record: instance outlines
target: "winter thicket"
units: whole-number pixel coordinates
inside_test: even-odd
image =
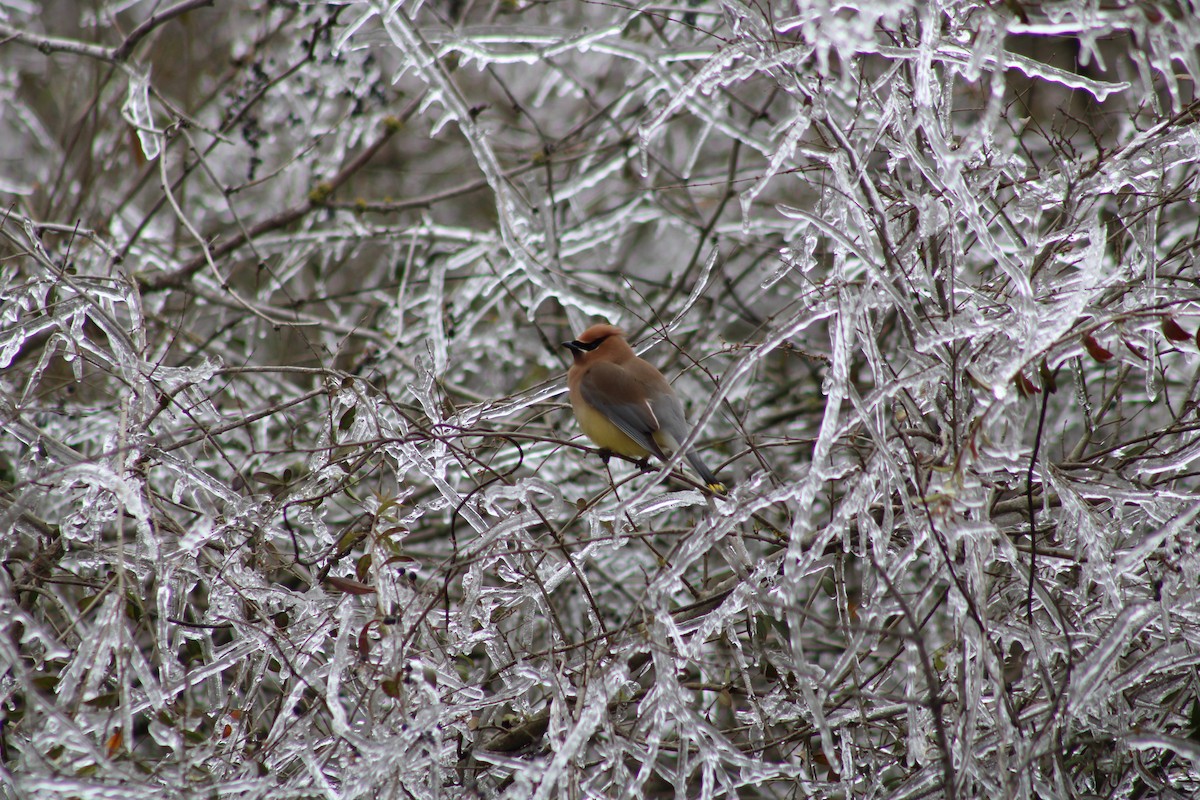
[[[7,0],[0,10],[0,780],[12,798],[1193,797],[1200,789],[1200,158],[1200,8],[1178,2],[627,2],[184,0]],[[682,465],[606,460],[580,435],[564,401],[565,341],[605,318],[672,379],[729,494],[710,496]]]

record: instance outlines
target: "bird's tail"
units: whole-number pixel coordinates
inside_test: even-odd
[[[724,484],[718,479],[714,473],[710,471],[697,454],[693,451],[689,451],[686,455],[687,459],[701,479],[708,487],[712,492],[720,494],[725,494],[727,490]]]

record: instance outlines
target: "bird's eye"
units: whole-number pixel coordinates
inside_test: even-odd
[[[580,348],[587,351],[593,351],[608,337],[605,336],[589,342],[577,342]]]

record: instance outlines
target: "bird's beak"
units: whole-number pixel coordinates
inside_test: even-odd
[[[586,348],[579,341],[569,341],[565,342],[561,342],[562,346],[574,352],[578,353],[585,352]]]

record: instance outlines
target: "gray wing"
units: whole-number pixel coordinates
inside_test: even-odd
[[[669,443],[673,449],[677,450],[680,444],[686,440],[690,432],[690,427],[685,418],[682,404],[675,394],[663,393],[652,399],[649,404],[659,423],[661,431],[669,436],[673,441]],[[709,486],[720,485],[720,482],[701,460],[694,450],[690,449],[686,452],[686,458],[704,482]]]
[[[593,365],[581,382],[580,389],[585,401],[598,410],[620,430],[649,452],[660,458],[665,458],[662,450],[652,436],[660,429],[660,420],[648,399],[644,385],[635,379],[624,369],[617,365],[603,362]]]

